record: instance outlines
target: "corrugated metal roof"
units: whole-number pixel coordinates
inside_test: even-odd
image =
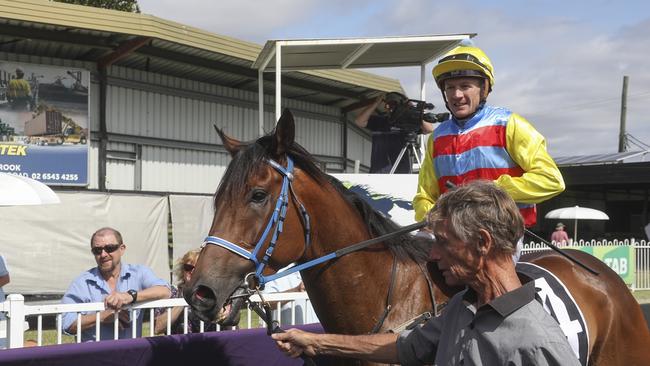
[[[622,163],[627,160],[627,162],[636,162],[640,159],[644,159],[646,155],[650,153],[650,151],[632,151],[628,152],[624,152],[605,154],[592,155],[572,156],[561,157],[553,158],[558,166],[594,165],[611,164]]]
[[[260,45],[213,33],[146,14],[131,13],[40,0],[0,0],[0,51],[96,62],[100,58],[125,42],[140,37],[152,37],[150,42],[114,64],[155,72],[166,73],[236,87],[244,85],[247,90],[256,90],[256,72],[250,68],[262,48]],[[352,99],[360,99],[376,91],[403,90],[398,80],[353,70],[328,70],[287,73],[287,78],[296,82],[283,85],[283,97],[290,97],[312,94],[304,99],[321,103],[346,104]],[[273,79],[269,78],[265,85],[270,91],[273,87]],[[318,90],[324,94],[305,93],[305,90]]]

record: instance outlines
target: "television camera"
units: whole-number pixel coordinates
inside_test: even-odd
[[[409,162],[409,172],[412,172],[412,166],[411,161],[416,160],[419,167],[421,164],[418,152],[419,145],[417,136],[421,133],[422,121],[433,123],[441,122],[449,118],[449,113],[433,113],[434,105],[423,101],[408,98],[401,93],[391,92],[384,97],[385,105],[387,110],[385,111],[388,115],[388,122],[392,129],[396,129],[404,133],[404,145],[392,167],[390,174],[395,172],[400,162],[406,155]]]
[[[391,126],[402,131],[408,132],[421,133],[421,121],[433,123],[441,122],[449,118],[449,113],[433,113],[434,105],[423,101],[408,98],[400,93],[393,92],[386,94],[384,100],[389,109],[388,111],[388,121]]]

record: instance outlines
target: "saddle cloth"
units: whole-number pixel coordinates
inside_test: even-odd
[[[537,290],[537,296],[544,308],[558,323],[560,327],[565,334],[570,345],[580,362],[583,366],[587,365],[589,355],[588,353],[589,337],[588,330],[584,316],[572,296],[568,291],[564,284],[552,273],[541,267],[531,263],[525,262],[519,262],[516,266],[517,273],[526,277],[533,281]]]

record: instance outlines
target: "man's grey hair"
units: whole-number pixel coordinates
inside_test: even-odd
[[[478,250],[479,230],[483,229],[490,233],[494,241],[494,249],[502,253],[511,254],[515,252],[517,242],[524,234],[524,221],[514,200],[504,191],[490,181],[478,180],[454,188],[442,195],[428,215],[427,219],[429,227],[433,228],[435,224],[447,220],[449,229],[457,238],[466,243],[475,245]]]

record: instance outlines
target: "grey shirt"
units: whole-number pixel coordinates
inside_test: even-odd
[[[477,310],[473,304],[477,294],[469,288],[451,298],[442,315],[432,319],[420,327],[401,333],[397,341],[398,354],[401,364],[408,365],[434,364],[439,366],[454,365],[581,365],[557,323],[543,308],[535,296],[536,292],[533,281],[519,288],[505,294],[482,306]]]

